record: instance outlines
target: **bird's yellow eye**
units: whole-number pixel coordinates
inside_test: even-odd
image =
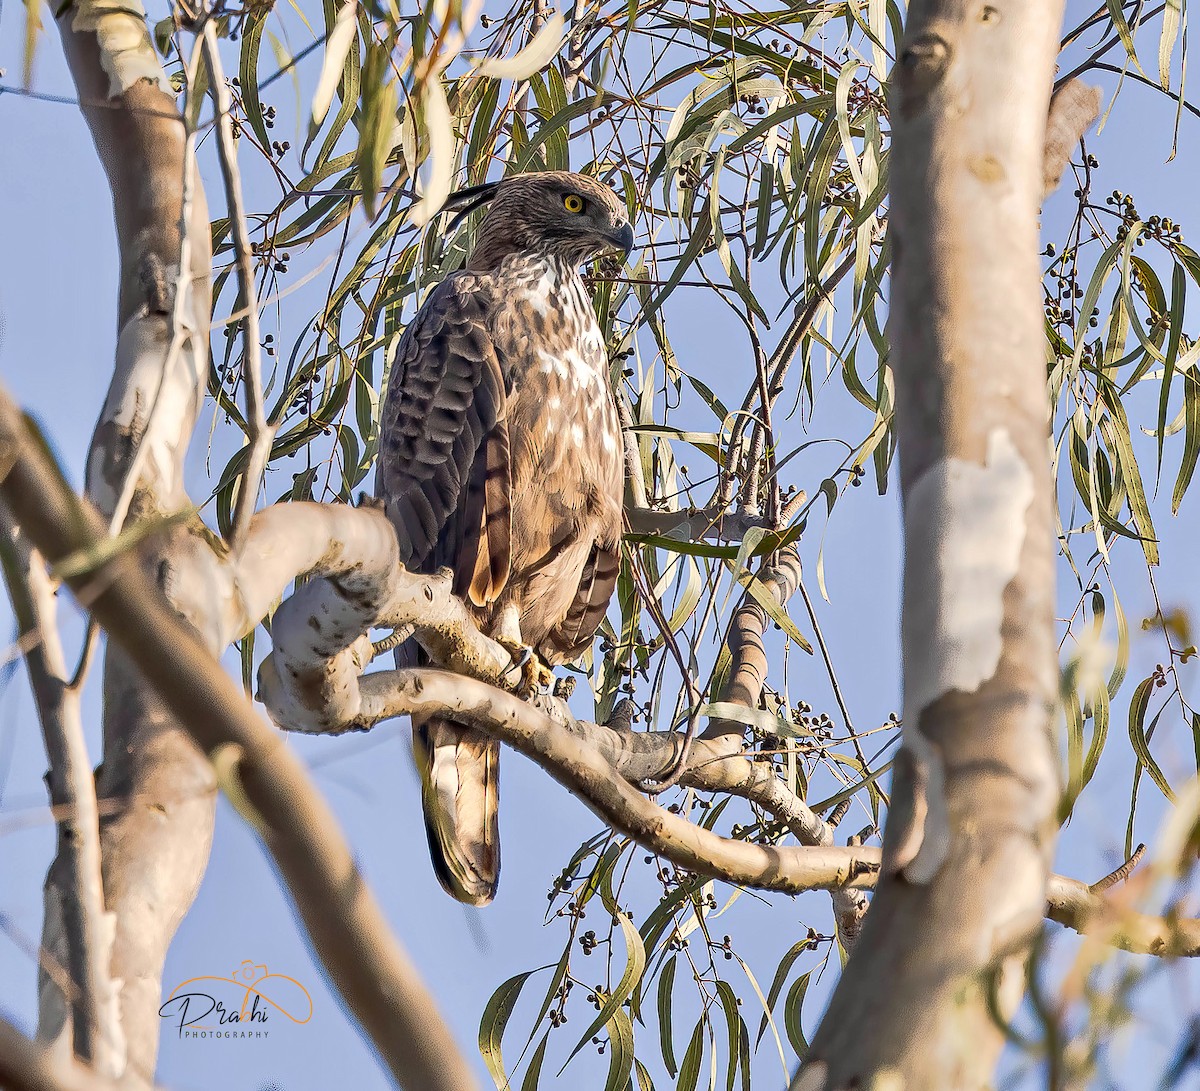
[[[567,211],[575,214],[582,213],[584,208],[584,202],[582,198],[574,194],[567,194],[563,200],[564,206]]]

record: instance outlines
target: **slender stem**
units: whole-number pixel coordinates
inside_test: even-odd
[[[225,80],[215,23],[211,17],[205,17],[202,34],[204,58],[210,80],[210,91],[215,102],[219,156],[231,228],[241,308],[244,314],[241,325],[243,350],[242,373],[245,395],[247,442],[247,461],[235,504],[231,540],[234,551],[239,552],[248,532],[262,478],[265,472],[276,429],[266,419],[261,357],[261,342],[254,262],[237,159],[231,96]]]
[[[49,956],[65,964],[70,976],[64,1000],[70,1015],[73,1053],[103,1074],[117,1076],[123,1066],[119,1017],[109,966],[111,940],[106,940],[98,805],[83,725],[80,690],[68,684],[66,662],[57,626],[55,589],[40,558],[14,524],[6,507],[0,504],[0,560],[22,639],[25,660],[42,730],[49,765],[48,784],[52,808],[58,816],[58,852],[46,884],[46,899],[57,898],[61,930],[46,935]]]

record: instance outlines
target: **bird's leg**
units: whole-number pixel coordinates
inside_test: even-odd
[[[520,669],[521,681],[517,691],[519,696],[528,697],[535,693],[548,690],[554,681],[552,669],[537,654],[534,649],[525,643],[521,635],[519,607],[514,603],[508,603],[501,609],[492,638],[508,652],[513,660],[513,669]]]

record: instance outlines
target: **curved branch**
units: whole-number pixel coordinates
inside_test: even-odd
[[[478,1084],[361,875],[334,815],[283,738],[264,724],[195,632],[174,612],[131,554],[119,553],[107,559],[99,549],[106,530],[95,510],[73,494],[4,391],[0,393],[0,493],[25,533],[53,565],[69,557],[96,556],[98,562],[89,570],[74,567],[68,583],[206,755],[221,750],[224,777],[245,811],[249,811],[287,886],[314,948],[343,998],[401,1085],[431,1091],[467,1091]]]
[[[683,867],[734,882],[791,892],[831,885],[842,942],[852,944],[867,906],[862,891],[872,887],[878,852],[856,846],[833,849],[833,830],[765,764],[745,755],[741,738],[732,732],[696,740],[680,783],[700,790],[729,793],[751,801],[788,826],[801,847],[766,849],[699,831],[707,854],[697,859],[696,827],[645,799],[632,785],[655,778],[675,763],[682,737],[676,732],[641,732],[578,720],[561,699],[542,696],[532,706],[511,695],[508,652],[478,631],[443,573],[429,578],[400,569],[391,524],[379,509],[296,503],[271,507],[256,515],[244,559],[228,568],[239,596],[230,598],[238,632],[248,630],[297,574],[318,573],[329,578],[310,580],[278,608],[272,626],[275,648],[260,670],[260,696],[277,722],[287,729],[332,733],[368,729],[386,718],[428,710],[455,710],[539,763],[609,822]],[[1046,913],[1051,919],[1085,934],[1102,934],[1125,949],[1155,954],[1200,955],[1200,923],[1120,913],[1086,884],[1056,876],[1052,879]],[[373,625],[410,626],[438,661],[453,671],[382,672],[361,676],[371,653],[363,634]],[[761,683],[749,630],[740,637],[750,654],[737,696],[757,706]],[[786,597],[795,574],[785,559],[771,586]],[[846,864],[858,871],[849,885],[834,886]]]
[[[1048,890],[1047,917],[1084,935],[1091,936],[1129,952],[1166,957],[1200,957],[1200,920],[1148,915],[1125,907],[1115,899],[1103,896],[1084,882],[1055,875],[1051,877]]]
[[[11,1091],[118,1091],[121,1085],[67,1057],[59,1056],[28,1038],[6,1020],[0,1018],[0,1085]]]
[[[449,713],[504,741],[533,760],[578,796],[601,818],[642,845],[690,871],[742,885],[788,893],[873,884],[880,856],[877,849],[827,846],[766,846],[722,837],[656,805],[621,777],[614,776],[611,764],[595,748],[576,737],[538,707],[477,680],[442,671],[421,669],[378,672],[360,678],[363,722],[376,722],[399,715]]]
[[[70,1039],[74,1054],[104,1076],[118,1076],[125,1067],[125,1048],[120,1019],[118,989],[110,971],[115,922],[105,908],[97,797],[82,719],[80,690],[69,684],[66,662],[58,628],[55,589],[42,560],[13,522],[7,507],[0,502],[0,562],[18,624],[23,653],[43,735],[48,762],[47,784],[56,818],[57,853],[44,887],[43,947],[47,958],[68,968],[70,978],[65,982],[43,970],[39,975],[39,1036],[44,1040]]]

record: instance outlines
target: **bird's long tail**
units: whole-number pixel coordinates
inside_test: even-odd
[[[438,879],[449,894],[461,901],[478,907],[489,904],[496,893],[500,866],[498,818],[499,788],[499,744],[485,734],[439,718],[420,722],[413,720],[414,751],[422,783],[422,800],[431,856]]]

